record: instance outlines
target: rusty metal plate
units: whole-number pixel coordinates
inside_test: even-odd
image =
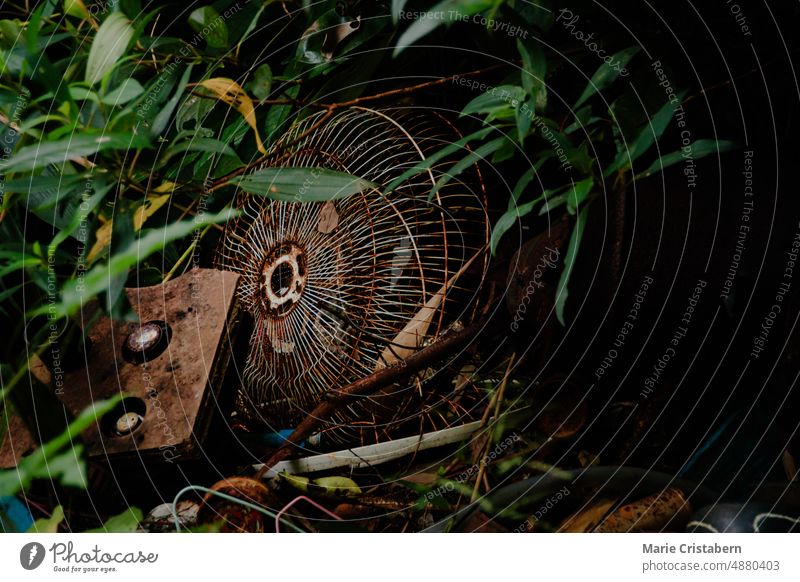
[[[239,275],[210,269],[195,269],[179,278],[157,286],[126,290],[132,308],[139,316],[140,322],[113,321],[102,316],[88,333],[91,345],[85,362],[63,376],[63,393],[58,397],[71,413],[76,415],[92,403],[121,393],[125,395],[124,407],[108,414],[84,434],[90,457],[122,456],[127,455],[150,457],[157,455],[168,461],[191,455],[197,444],[204,440],[217,397],[231,356],[231,345],[235,320],[234,294]],[[30,450],[32,441],[17,419],[9,419],[10,431],[0,454],[0,466],[13,466],[18,458]],[[130,349],[150,345],[158,334],[153,328],[141,327],[149,322],[158,322],[164,335],[154,351],[140,357]]]

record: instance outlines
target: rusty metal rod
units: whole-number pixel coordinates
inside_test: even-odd
[[[341,407],[346,405],[353,397],[370,395],[387,386],[423,369],[466,345],[474,339],[486,323],[471,324],[461,330],[447,334],[428,346],[415,353],[399,363],[379,370],[365,377],[361,378],[338,390],[328,392],[329,398],[325,398],[311,411],[286,440],[263,465],[256,475],[256,479],[260,480],[272,466],[283,460],[290,454],[292,446],[311,435],[321,424]]]

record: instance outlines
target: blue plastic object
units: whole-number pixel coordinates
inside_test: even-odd
[[[4,533],[26,532],[32,526],[34,522],[33,518],[27,508],[20,500],[13,496],[0,497],[0,531]]]
[[[247,443],[262,445],[274,448],[281,446],[293,432],[293,429],[281,429],[283,430],[260,433],[245,433],[241,435],[243,440]],[[301,447],[312,446],[319,446],[321,439],[321,435],[312,435],[307,441],[305,440],[297,444]]]

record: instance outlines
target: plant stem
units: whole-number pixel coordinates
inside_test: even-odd
[[[209,224],[205,226],[201,232],[193,241],[171,269],[165,276],[162,282],[165,283],[171,279],[185,260],[187,260],[193,253],[198,243],[210,229],[212,225]]]

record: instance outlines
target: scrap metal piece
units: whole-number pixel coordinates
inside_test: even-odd
[[[58,397],[71,414],[76,416],[93,402],[121,394],[126,395],[122,402],[83,435],[91,458],[134,457],[171,461],[192,456],[205,439],[232,353],[231,345],[237,319],[234,302],[238,275],[207,269],[195,269],[185,275],[161,285],[126,290],[129,301],[140,322],[115,321],[103,316],[99,318],[87,334],[90,345],[85,364],[65,373],[63,379],[63,393]],[[9,421],[9,432],[0,451],[0,467],[10,467],[34,448],[36,442],[19,418],[13,417]],[[40,362],[32,372],[47,383],[49,373]],[[84,324],[92,321],[92,309],[85,309]],[[163,345],[162,351],[153,351]]]
[[[333,391],[386,365],[394,364],[441,334],[456,320],[470,321],[487,264],[488,222],[482,184],[476,167],[456,176],[449,173],[459,158],[443,159],[410,177],[404,174],[459,137],[443,118],[402,109],[375,110],[354,107],[331,116],[323,112],[307,117],[290,128],[272,147],[263,166],[278,168],[318,168],[347,173],[378,185],[351,196],[318,202],[301,201],[306,183],[298,189],[298,202],[243,195],[236,202],[242,214],[228,224],[217,261],[219,267],[242,275],[237,299],[255,321],[242,386],[237,398],[237,411],[251,430],[291,426],[302,420],[328,391]],[[377,433],[371,429],[417,417],[424,406],[409,403],[420,391],[393,388],[363,400],[337,415],[330,437],[343,443],[359,439],[367,429],[371,441]],[[311,171],[307,185],[325,178]]]

